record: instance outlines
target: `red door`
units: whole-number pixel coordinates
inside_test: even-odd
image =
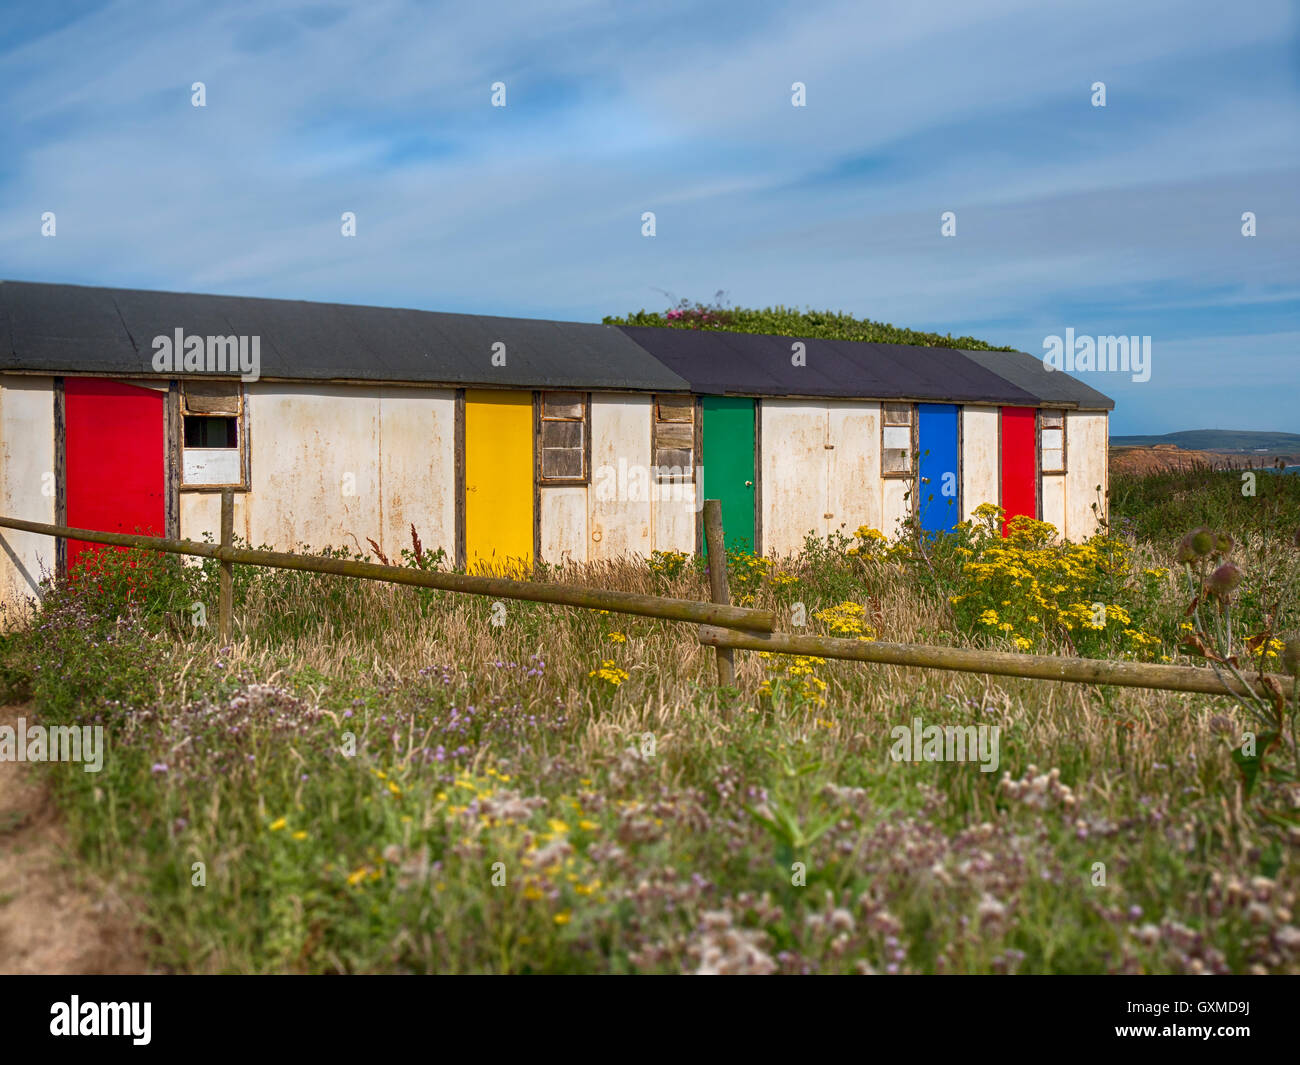
[[[67,525],[76,528],[163,536],[165,525],[164,392],[99,379],[73,378],[65,379],[65,449]],[[83,552],[96,550],[101,546],[70,539],[66,548],[69,568]]]
[[[1036,409],[1021,407],[1002,407],[1001,412],[1001,502],[1004,512],[1003,536],[1006,536],[1006,524],[1011,518],[1021,515],[1037,518]]]

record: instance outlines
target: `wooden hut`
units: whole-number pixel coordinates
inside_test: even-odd
[[[1052,522],[1062,534],[1077,540],[1093,535],[1105,510],[1107,419],[1114,402],[1095,390],[1021,352],[989,352],[733,333],[627,327],[623,330],[666,366],[687,380],[697,398],[704,494],[721,500],[728,540],[772,555],[797,552],[807,536],[850,535],[863,524],[893,535],[904,517],[914,513],[925,531],[941,532],[968,518],[980,503],[1002,504],[1009,516],[1025,514]]]
[[[425,547],[468,569],[526,573],[538,559],[556,564],[699,549],[701,499],[720,497],[729,540],[770,554],[798,551],[808,533],[819,537],[869,524],[889,534],[913,508],[926,529],[947,529],[986,500],[1045,518],[1075,540],[1093,533],[1098,515],[1089,508],[1106,486],[1107,397],[1019,352],[977,352],[714,332],[633,328],[344,305],[13,282],[0,282],[0,513],[27,520],[200,539],[218,529],[219,491],[234,488],[237,535],[250,544],[288,550],[333,546],[398,559],[414,525]],[[41,575],[65,568],[87,545],[0,531],[0,601],[35,594]]]

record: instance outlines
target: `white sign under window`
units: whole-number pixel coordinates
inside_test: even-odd
[[[240,464],[240,452],[238,448],[204,449],[185,448],[184,455],[183,484],[187,486],[226,485],[242,484]]]

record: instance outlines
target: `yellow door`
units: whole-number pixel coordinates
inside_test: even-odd
[[[492,573],[520,578],[532,569],[534,516],[533,406],[531,393],[482,390],[465,390],[465,538],[467,570],[472,573]]]

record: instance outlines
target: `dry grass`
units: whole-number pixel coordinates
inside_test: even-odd
[[[1300,831],[1262,815],[1300,805],[1296,783],[1278,774],[1247,797],[1229,751],[1250,723],[1229,699],[837,662],[815,664],[824,705],[789,686],[764,699],[769,660],[739,651],[737,690],[718,690],[713,656],[687,624],[507,601],[400,588],[324,576],[261,573],[242,586],[234,646],[219,649],[211,632],[182,641],[137,619],[110,641],[67,619],[22,648],[42,666],[33,694],[49,714],[105,720],[118,734],[115,772],[96,786],[64,778],[63,800],[92,860],[131,879],[162,966],[193,971],[1298,971],[1300,934],[1293,921]],[[852,597],[883,639],[999,646],[984,634],[949,631],[942,593],[903,564],[864,566],[816,552],[775,565],[795,581],[757,587],[755,606],[816,611]],[[966,762],[893,760],[891,728],[924,724],[998,726],[1001,737],[997,772]],[[706,581],[694,567],[669,580],[630,560],[567,568],[552,580],[704,600]],[[1294,583],[1297,563],[1273,538],[1254,533],[1235,553],[1245,570]],[[1150,591],[1152,617],[1176,628],[1185,604],[1174,574]],[[1138,543],[1131,570],[1171,566],[1170,545]],[[194,889],[175,874],[195,860],[208,863],[208,886]],[[627,675],[616,684],[593,675],[607,659]]]

